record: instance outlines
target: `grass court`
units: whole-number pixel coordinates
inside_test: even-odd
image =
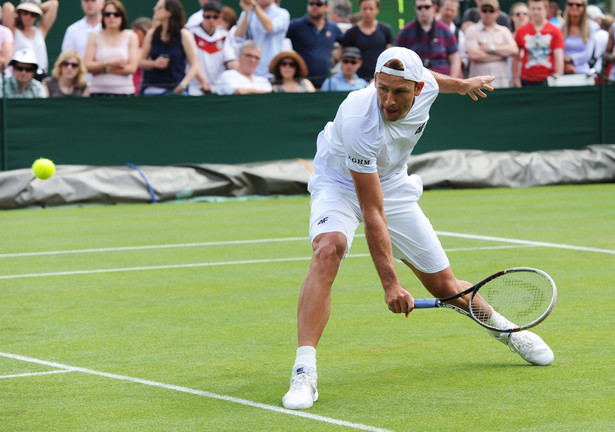
[[[5,431],[499,431],[615,431],[615,376],[613,372],[615,319],[615,183],[522,189],[428,190],[419,202],[438,232],[457,276],[475,283],[501,268],[520,266],[538,267],[551,275],[558,286],[558,301],[552,314],[535,329],[552,348],[556,359],[550,367],[531,367],[470,320],[450,310],[418,310],[407,319],[389,312],[363,236],[359,234],[333,288],[332,315],[318,349],[320,399],[309,411],[293,412],[282,409],[281,398],[287,390],[296,346],[296,308],[300,285],[309,265],[311,251],[307,238],[309,197],[137,205],[114,205],[0,211],[0,430]],[[408,269],[398,266],[404,284],[416,298],[428,295]]]

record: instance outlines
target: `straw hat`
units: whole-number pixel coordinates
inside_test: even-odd
[[[41,0],[21,0],[19,5],[16,8],[17,12],[19,10],[23,10],[35,13],[39,15],[39,16],[43,16],[43,12],[40,6],[41,4]]]
[[[279,63],[284,59],[292,59],[298,64],[296,77],[304,77],[308,75],[308,70],[304,60],[296,51],[292,50],[290,51],[285,51],[281,52],[271,60],[269,67],[269,72],[275,75],[279,75]]]

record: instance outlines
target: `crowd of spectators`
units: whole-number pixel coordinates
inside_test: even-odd
[[[16,6],[8,0],[2,7],[2,24],[0,28],[0,63],[4,72],[1,94],[14,98],[63,97],[121,97],[163,95],[237,94],[279,92],[349,91],[365,88],[372,79],[375,61],[382,51],[394,45],[410,48],[418,54],[427,68],[454,76],[495,75],[495,88],[543,86],[561,75],[590,76],[598,80],[615,80],[615,26],[613,17],[606,11],[583,0],[566,0],[564,12],[556,0],[531,0],[514,3],[507,13],[501,10],[498,0],[474,0],[476,6],[461,12],[459,0],[414,0],[416,18],[401,28],[395,39],[391,25],[378,20],[381,0],[358,0],[356,12],[350,0],[306,0],[306,14],[293,20],[279,0],[198,0],[199,9],[187,17],[181,0],[159,0],[154,4],[152,17],[139,17],[130,22],[121,0],[80,0],[83,17],[65,30],[61,52],[51,70],[47,53],[46,38],[58,15],[58,0],[19,0]],[[227,1],[240,9],[239,17]]]

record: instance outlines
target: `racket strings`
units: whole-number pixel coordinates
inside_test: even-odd
[[[540,318],[550,307],[553,296],[553,288],[550,280],[539,273],[524,271],[506,273],[488,282],[479,289],[480,294],[473,297],[470,304],[471,313],[477,320],[497,329],[511,329],[528,326]]]

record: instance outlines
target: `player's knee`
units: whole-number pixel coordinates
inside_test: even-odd
[[[343,242],[340,236],[330,237],[322,239],[315,244],[314,253],[314,258],[321,262],[337,262],[341,261],[344,255],[346,246],[345,238]]]

